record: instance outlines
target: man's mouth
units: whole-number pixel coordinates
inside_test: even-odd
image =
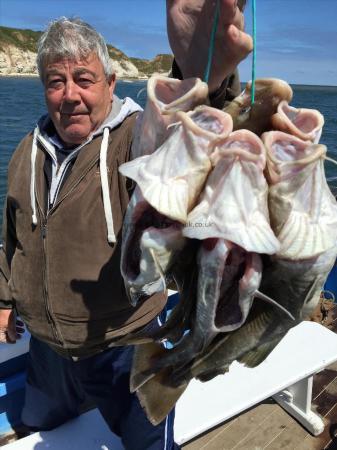
[[[62,116],[77,116],[86,115],[89,113],[83,112],[79,113],[61,113]]]

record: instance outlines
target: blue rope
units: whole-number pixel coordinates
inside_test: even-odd
[[[219,5],[219,0],[217,0],[215,14],[213,24],[210,41],[210,44],[208,52],[208,57],[207,64],[204,76],[204,80],[207,84],[209,80],[209,78],[213,54],[215,42],[215,39],[217,28],[219,17],[220,10]]]
[[[253,48],[252,69],[252,78],[251,97],[251,104],[254,104],[255,100],[255,91],[256,71],[256,0],[252,0],[252,8],[253,28]]]

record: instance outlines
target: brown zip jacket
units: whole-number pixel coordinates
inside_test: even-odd
[[[133,308],[127,299],[120,270],[121,230],[123,217],[129,201],[126,179],[118,172],[118,166],[129,159],[132,134],[136,113],[125,119],[122,124],[110,132],[107,161],[114,228],[118,244],[108,244],[99,170],[99,152],[103,136],[97,136],[81,150],[58,196],[56,203],[46,217],[44,209],[46,190],[44,170],[45,152],[39,142],[35,167],[36,173],[37,225],[33,227],[30,196],[32,132],[22,141],[13,156],[9,166],[7,204],[4,231],[4,245],[0,258],[0,299],[7,301],[14,301],[19,314],[32,334],[66,356],[88,356],[102,350],[113,343],[117,338],[145,325],[158,315],[165,305],[166,294],[157,294]]]

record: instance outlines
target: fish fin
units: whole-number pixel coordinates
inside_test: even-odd
[[[174,407],[180,397],[187,387],[188,383],[185,383],[178,387],[171,387],[166,384],[165,380],[169,378],[170,369],[164,369],[158,373],[139,388],[136,393],[141,405],[144,409],[148,418],[153,425],[157,425],[165,419],[165,418]]]
[[[143,184],[141,187],[143,194],[146,199],[151,206],[165,216],[183,223],[185,223],[187,219],[188,207],[188,201],[189,195],[187,183],[183,180],[176,179],[168,180],[164,183],[160,180],[159,176]]]
[[[130,379],[130,392],[134,392],[138,389],[151,378],[155,376],[155,374],[152,369],[152,364],[151,360],[161,355],[167,351],[162,345],[157,343],[152,342],[150,343],[142,344],[135,347],[131,372]]]
[[[268,296],[257,290],[254,295],[254,297],[258,298],[274,306],[283,312],[291,319],[294,321],[296,320],[294,316],[284,307],[280,304]]]
[[[185,223],[187,218],[188,206],[188,184],[183,180],[176,179],[173,177],[169,178],[164,184],[160,177],[162,175],[155,173],[150,161],[147,160],[155,154],[150,155],[145,155],[123,164],[119,168],[119,172],[123,175],[135,181],[139,187],[146,201],[155,209],[162,214],[172,219]]]
[[[222,375],[228,372],[229,370],[229,365],[226,365],[226,366],[219,368],[213,370],[211,369],[207,371],[202,372],[196,376],[196,379],[200,380],[201,382],[205,382],[209,381],[219,375]]]
[[[332,220],[329,216],[329,221],[322,216],[320,223],[315,223],[308,214],[303,214],[300,212],[292,212],[289,217],[278,236],[281,243],[281,247],[278,253],[279,257],[295,260],[309,258],[320,255],[329,249],[335,246],[336,242],[336,232],[337,220]]]
[[[267,357],[281,340],[283,336],[280,336],[267,343],[262,344],[253,350],[246,353],[238,359],[239,362],[250,368],[254,368],[264,361]]]
[[[125,163],[121,164],[118,169],[120,173],[124,176],[133,180],[138,184],[139,182],[142,178],[141,170],[146,163],[150,155],[144,155]]]

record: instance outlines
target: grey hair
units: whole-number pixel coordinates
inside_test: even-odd
[[[40,78],[43,82],[44,67],[48,64],[65,58],[73,60],[80,59],[86,59],[90,53],[95,53],[102,64],[106,78],[109,80],[114,72],[109,56],[107,47],[103,37],[92,26],[78,18],[73,18],[61,17],[54,21],[50,22],[46,30],[41,36],[38,42],[37,61],[37,66]]]

